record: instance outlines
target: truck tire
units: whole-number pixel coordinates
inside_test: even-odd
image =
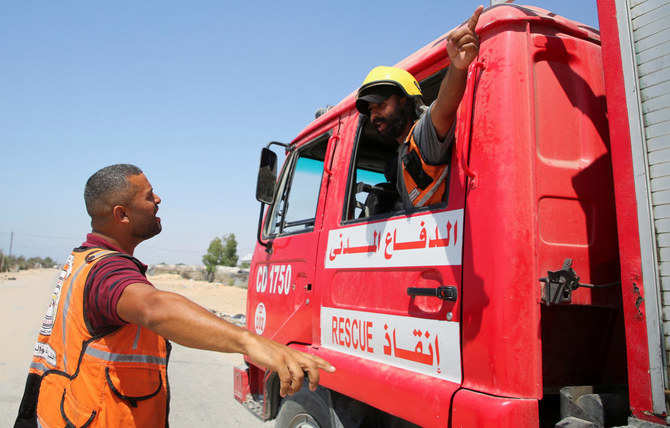
[[[312,392],[305,384],[302,389],[292,396],[288,396],[282,400],[278,412],[275,423],[276,428],[335,428],[332,422],[332,416],[334,413],[330,404],[330,398],[328,390],[322,387],[318,387],[317,391]]]

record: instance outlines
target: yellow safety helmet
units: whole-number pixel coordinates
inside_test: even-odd
[[[403,69],[395,67],[379,66],[371,70],[365,79],[358,91],[356,97],[356,106],[359,111],[364,114],[368,114],[368,102],[378,103],[389,97],[393,91],[389,91],[389,86],[392,88],[399,88],[404,95],[413,98],[420,98],[422,94],[419,83],[410,73]]]

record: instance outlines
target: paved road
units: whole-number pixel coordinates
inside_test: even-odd
[[[233,397],[233,367],[242,361],[241,356],[189,349],[175,344],[170,359],[169,374],[171,393],[170,425],[175,428],[218,427],[274,427],[273,421],[264,424],[240,405]],[[57,270],[38,270],[15,275],[15,279],[7,279],[7,273],[0,276],[0,360],[0,426],[9,426],[13,423],[23,391],[27,371],[37,333],[58,275]]]

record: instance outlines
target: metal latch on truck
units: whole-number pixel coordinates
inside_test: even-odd
[[[539,280],[544,283],[542,297],[543,302],[548,305],[571,301],[573,291],[580,287],[589,288],[604,288],[621,285],[620,282],[598,285],[579,283],[580,278],[572,268],[573,259],[567,258],[564,261],[561,269],[557,271],[547,271],[547,276]]]

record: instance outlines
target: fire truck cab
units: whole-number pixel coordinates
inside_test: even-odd
[[[290,144],[270,143],[261,156],[257,197],[262,203],[258,243],[252,260],[248,290],[247,329],[326,359],[338,369],[334,374],[322,373],[320,388],[314,393],[305,388],[292,397],[279,398],[277,374],[249,363],[235,369],[235,397],[265,420],[277,418],[277,426],[450,426],[454,427],[609,426],[626,425],[631,414],[626,317],[624,313],[614,180],[600,34],[596,30],[538,8],[515,5],[498,5],[487,8],[479,19],[480,55],[470,68],[467,87],[458,112],[444,202],[420,209],[398,209],[395,184],[386,182],[383,169],[398,147],[381,139],[366,117],[357,112],[353,93],[315,119]],[[449,63],[443,36],[397,64],[419,80],[426,106],[432,102]],[[278,176],[273,145],[283,146],[287,157]],[[650,414],[645,423],[664,422],[664,414]]]

